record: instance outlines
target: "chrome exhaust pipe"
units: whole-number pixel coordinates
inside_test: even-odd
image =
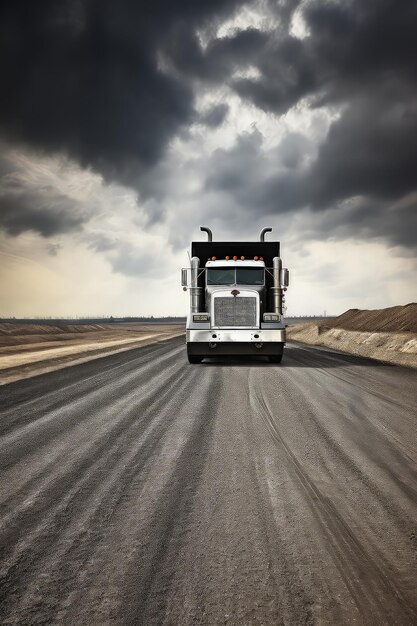
[[[281,287],[281,281],[282,261],[280,257],[273,257],[273,287],[271,288],[272,300],[272,311],[282,316],[282,305],[283,291]]]
[[[202,288],[198,286],[198,278],[200,261],[198,257],[192,257],[191,262],[191,278],[190,297],[191,313],[196,313],[200,312],[201,302]]]
[[[260,242],[264,242],[265,240],[265,234],[268,232],[272,232],[272,228],[270,227],[266,227],[262,229],[260,235]]]
[[[209,228],[204,226],[200,226],[200,231],[205,232],[207,233],[208,237],[208,242],[212,242],[212,232]]]

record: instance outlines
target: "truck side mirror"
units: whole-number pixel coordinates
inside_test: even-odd
[[[282,270],[281,268],[281,274],[280,278],[281,286],[286,287],[290,286],[289,285],[289,271],[287,268],[283,268]]]
[[[187,268],[182,268],[181,271],[181,286],[183,287],[187,287]]]

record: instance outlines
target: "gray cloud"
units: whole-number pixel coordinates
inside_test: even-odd
[[[208,164],[208,173],[206,183],[206,190],[217,190],[233,195],[241,206],[246,208],[252,213],[271,215],[277,213],[285,213],[308,203],[310,192],[307,181],[309,169],[305,169],[304,161],[314,148],[308,139],[296,133],[288,133],[283,139],[278,147],[268,151],[263,149],[263,135],[256,129],[251,133],[242,134],[230,150],[217,150],[212,156]]]
[[[114,255],[108,258],[112,266],[114,272],[135,278],[152,277],[160,276],[160,264],[153,254],[150,254],[149,251],[141,251],[134,247],[125,244],[117,248]]]
[[[114,250],[118,245],[118,240],[116,237],[112,238],[105,234],[101,233],[90,233],[86,239],[88,244],[89,248],[97,252],[106,252]]]
[[[363,237],[383,237],[394,245],[414,246],[416,241],[413,195],[416,189],[417,148],[414,140],[417,130],[416,40],[417,6],[413,0],[404,0],[400,6],[392,0],[288,1],[266,3],[270,18],[267,32],[251,26],[217,38],[214,33],[223,20],[247,4],[244,0],[215,0],[205,3],[180,0],[176,3],[119,1],[84,0],[76,3],[67,1],[41,3],[4,2],[0,14],[0,60],[4,95],[0,101],[0,134],[11,143],[22,143],[48,153],[63,153],[102,174],[107,181],[115,181],[136,188],[151,226],[166,217],[165,202],[176,185],[175,167],[164,159],[171,139],[196,122],[207,132],[223,123],[229,112],[227,101],[199,114],[194,110],[195,93],[226,86],[243,100],[277,117],[296,104],[302,107],[337,107],[340,113],[320,147],[299,133],[288,133],[276,149],[266,151],[261,133],[243,134],[232,148],[218,150],[195,170],[205,193],[231,198],[229,207],[239,207],[241,220],[254,213],[259,216],[300,214],[307,210],[324,226],[316,237],[359,233]],[[88,218],[75,201],[55,191],[16,189],[11,177],[0,198],[1,224],[12,235],[31,228],[45,236],[80,229]],[[302,40],[291,34],[290,25],[295,8],[301,10],[308,34]],[[97,243],[97,251],[106,251]]]
[[[395,199],[407,194],[416,189],[417,144],[415,140],[417,133],[417,105],[406,100],[389,102],[378,89],[374,96],[353,101],[339,120],[333,123],[326,141],[321,147],[318,158],[311,171],[311,186],[315,188],[312,197],[312,204],[317,208],[327,206],[332,202],[352,196],[365,195],[382,199]],[[378,95],[382,98],[379,104]]]
[[[304,137],[294,133],[288,133],[277,148],[264,150],[262,134],[256,130],[240,137],[231,149],[216,151],[209,162],[206,187],[207,191],[225,194],[242,208],[239,215],[240,227],[245,228],[248,222],[278,215],[286,225],[294,217],[306,215],[297,223],[300,236],[308,239],[345,238],[354,237],[364,239],[384,239],[391,245],[417,249],[417,218],[416,203],[417,193],[398,194],[398,189],[402,191],[413,188],[411,176],[408,185],[405,171],[399,171],[400,181],[395,180],[394,172],[389,172],[389,164],[395,157],[383,151],[378,162],[369,161],[369,167],[376,168],[362,173],[361,155],[356,161],[350,155],[355,153],[346,149],[345,161],[337,162],[336,156],[331,154],[331,140],[327,139],[316,158],[308,158],[315,153],[316,147]],[[345,140],[355,142],[355,135],[350,135],[347,127]],[[335,151],[343,153],[343,148],[336,144]],[[388,179],[383,183],[378,184],[381,175]],[[233,206],[232,202],[224,201],[223,206]],[[390,128],[385,128],[386,134],[390,137]]]
[[[0,158],[0,227],[10,234],[15,236],[31,229],[47,238],[57,234],[81,230],[84,224],[89,220],[89,216],[82,205],[77,200],[61,191],[43,179],[35,181],[28,177],[23,164],[14,160],[12,155],[8,154],[6,148],[2,146],[4,155]]]
[[[259,73],[258,78],[232,81],[231,86],[263,110],[282,113],[305,96],[309,96],[316,106],[331,103],[344,103],[367,93],[372,94],[375,86],[381,94],[381,86],[385,86],[385,97],[400,100],[406,90],[411,95],[415,94],[416,55],[417,49],[415,30],[417,22],[417,6],[413,0],[403,0],[400,11],[395,0],[372,0],[365,2],[358,0],[339,1],[311,0],[303,4],[302,14],[309,34],[303,40],[291,35],[288,28],[282,28],[282,4],[269,3],[277,18],[277,26],[266,34],[251,28],[245,33],[256,44],[249,55],[236,43],[246,35],[242,32],[211,47],[223,49],[229,65],[243,67],[248,64],[256,67]],[[299,2],[287,4],[287,9],[293,12]],[[208,59],[215,56],[209,46],[205,54]]]
[[[229,110],[229,106],[225,103],[221,103],[212,107],[200,115],[197,122],[210,128],[215,128],[221,125],[224,121],[227,115]]]
[[[284,113],[306,95],[315,91],[317,87],[317,78],[312,60],[306,47],[302,41],[288,35],[275,37],[270,36],[268,43],[264,47],[256,61],[256,66],[260,73],[260,77],[255,79],[240,79],[231,81],[231,86],[241,97],[249,100],[263,110],[280,114]]]
[[[404,199],[399,205],[363,198],[357,198],[342,207],[343,211],[333,210],[327,211],[316,223],[316,235],[325,233],[330,237],[342,240],[353,236],[359,239],[372,240],[385,240],[392,246],[401,246],[415,251],[417,247],[416,237],[417,231],[417,196],[414,194]]]
[[[341,115],[331,126],[327,137],[319,147],[316,158],[306,168],[299,160],[304,147],[292,154],[284,142],[278,151],[286,154],[288,171],[284,171],[278,155],[264,154],[260,146],[251,156],[252,171],[248,169],[247,156],[237,143],[233,149],[221,154],[218,171],[209,173],[208,186],[234,195],[242,205],[264,214],[295,212],[307,207],[319,214],[332,209],[335,219],[327,220],[328,227],[315,232],[319,238],[341,233],[369,238],[382,237],[394,245],[417,246],[417,233],[413,202],[409,205],[407,198],[416,191],[417,152],[415,138],[417,134],[416,28],[417,24],[417,4],[407,0],[399,7],[393,0],[364,2],[326,2],[314,0],[305,4],[303,14],[309,35],[300,41],[281,29],[269,33],[259,45],[257,54],[251,61],[259,73],[259,78],[231,80],[230,85],[237,93],[265,111],[280,114],[308,95],[310,106],[336,105],[341,107]],[[363,198],[355,210],[348,209],[348,200]],[[235,62],[246,63],[245,57],[236,54]],[[275,161],[275,169],[271,174],[270,161]],[[324,222],[317,216],[318,223]]]
[[[84,216],[78,212],[73,199],[61,195],[52,195],[47,199],[43,196],[32,193],[27,193],[23,192],[9,195],[5,194],[0,194],[0,225],[11,235],[18,235],[28,230],[33,230],[46,237],[62,233],[79,230],[85,220]]]
[[[184,79],[166,73],[160,67],[158,54],[162,46],[179,39],[185,24],[190,32],[229,13],[243,2],[236,0],[215,0],[203,3],[180,0],[172,4],[157,0],[151,3],[124,0],[115,4],[109,0],[66,1],[35,3],[15,0],[2,3],[0,11],[0,65],[2,76],[2,97],[0,103],[0,134],[10,142],[19,142],[50,153],[65,153],[85,167],[92,167],[110,181],[117,181],[137,188],[141,173],[157,162],[171,138],[184,126],[195,118],[193,91]]]
[[[267,45],[269,41],[269,35],[255,28],[249,28],[239,31],[233,35],[211,39],[204,49],[197,33],[190,30],[185,23],[181,36],[166,44],[163,49],[167,63],[180,72],[182,76],[200,80],[209,83],[216,83],[226,81],[233,72],[243,67],[256,63],[262,51]]]
[[[58,255],[59,251],[63,248],[62,244],[58,243],[50,243],[49,245],[48,243],[47,250],[49,255],[54,257]]]

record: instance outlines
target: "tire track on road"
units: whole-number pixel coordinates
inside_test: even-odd
[[[86,511],[90,525],[94,524],[94,515],[106,504],[105,497],[114,498],[108,489],[118,481],[121,487],[126,484],[128,476],[141,471],[149,460],[156,455],[167,430],[172,424],[167,411],[162,411],[168,396],[173,393],[164,380],[161,392],[149,394],[140,422],[136,422],[138,407],[128,411],[118,423],[117,427],[100,438],[98,448],[96,441],[85,449],[77,464],[56,468],[62,473],[58,480],[54,474],[46,489],[40,490],[40,504],[36,508],[36,501],[23,518],[18,513],[13,523],[10,519],[1,538],[1,543],[4,548],[3,561],[5,568],[2,573],[1,588],[7,596],[13,588],[14,603],[19,589],[18,581],[22,581],[21,590],[25,594],[27,578],[34,566],[39,574],[49,569],[45,566],[49,558],[56,560],[60,554],[57,545],[64,546],[63,559],[77,535],[66,545],[65,530],[68,520],[74,519],[77,528]],[[187,379],[186,365],[182,364],[181,369],[172,376],[171,383]],[[100,491],[104,492],[93,507],[90,498],[96,499]],[[120,455],[130,445],[129,453]],[[112,482],[108,483],[108,477],[114,475]],[[33,570],[32,576],[37,577]]]
[[[324,357],[320,351],[289,348],[280,367],[254,360],[188,365],[182,337],[166,344],[138,349],[0,388],[0,396],[6,394],[4,456],[2,537],[5,561],[1,591],[1,622],[30,626],[41,623],[71,626],[230,624],[297,626],[301,624],[413,624],[417,619],[415,516],[415,455],[403,455],[403,444],[410,449],[414,424],[409,407],[415,394],[410,377],[400,368],[375,367],[351,357]],[[391,416],[384,401],[361,388],[367,386],[379,393],[398,394],[398,414]],[[359,377],[359,387],[349,383]]]
[[[410,624],[417,620],[417,608],[403,592],[396,581],[396,573],[387,569],[387,562],[378,563],[356,536],[330,500],[310,478],[295,454],[291,450],[278,429],[275,419],[261,390],[259,394],[252,394],[253,408],[263,419],[270,434],[291,465],[298,485],[304,493],[311,510],[322,532],[328,539],[328,545],[338,566],[339,572],[351,595],[362,617],[366,615],[371,623],[382,624],[387,617],[387,596],[393,600],[389,610],[392,623],[398,623],[398,616],[408,620]],[[357,584],[357,580],[366,581],[366,588]]]

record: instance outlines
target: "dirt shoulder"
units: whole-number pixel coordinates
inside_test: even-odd
[[[378,330],[355,330],[347,329],[338,325],[338,317],[329,324],[325,322],[290,325],[287,330],[287,336],[290,341],[297,341],[313,345],[320,345],[358,356],[375,359],[384,362],[410,367],[417,368],[417,332],[406,331],[402,332],[385,332]],[[366,313],[374,314],[375,312],[355,311],[355,315],[351,314],[348,322],[350,311],[340,317],[342,326],[346,326],[350,322],[351,326],[359,326],[359,321],[368,328],[371,322],[369,317],[378,317],[372,315],[367,317]],[[389,317],[389,309],[384,309],[388,312],[385,316],[385,320]],[[383,320],[385,315],[380,314],[378,319]]]
[[[54,325],[18,324],[0,324],[0,385],[84,362],[93,359],[138,347],[160,342],[184,334],[184,327],[180,324],[155,325],[147,324],[112,324]]]

